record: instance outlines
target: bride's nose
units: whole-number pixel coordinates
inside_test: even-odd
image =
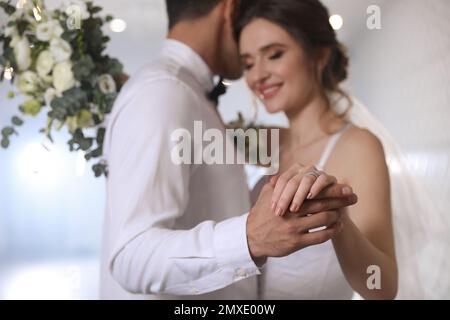
[[[265,82],[266,80],[270,78],[270,73],[262,62],[258,62],[256,63],[255,63],[250,73],[251,81],[252,85],[257,85]]]

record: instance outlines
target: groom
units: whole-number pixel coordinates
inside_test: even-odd
[[[242,165],[175,164],[170,155],[177,144],[170,137],[175,130],[183,128],[193,134],[194,121],[200,121],[205,129],[215,129],[224,132],[224,126],[207,94],[213,90],[213,75],[220,75],[228,79],[238,79],[242,74],[237,45],[233,36],[232,21],[238,5],[237,0],[166,0],[169,19],[169,34],[157,59],[142,69],[128,81],[117,100],[110,118],[105,143],[105,151],[109,166],[109,175],[107,183],[107,206],[104,227],[102,255],[101,297],[109,299],[169,299],[194,297],[205,299],[257,299],[256,275],[261,273],[260,268],[268,256],[283,256],[326,240],[334,235],[330,232],[326,238],[306,240],[303,234],[291,234],[288,240],[286,231],[297,228],[302,218],[288,219],[275,216],[270,209],[273,186],[267,184],[254,208],[250,209],[249,196]],[[303,214],[316,214],[329,226],[338,219],[338,213],[328,214],[324,212],[354,204],[355,196],[324,200],[308,201],[303,210]],[[334,185],[325,196],[340,195],[342,186]]]

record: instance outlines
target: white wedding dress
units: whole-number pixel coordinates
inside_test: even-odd
[[[339,264],[331,240],[323,244],[305,248],[286,257],[278,258],[269,258],[264,268],[259,280],[261,298],[273,300],[282,299],[293,299],[297,300],[312,299],[351,299],[353,295],[353,291],[346,280]],[[347,125],[340,131],[331,136],[323,152],[320,160],[316,167],[321,170],[323,169],[341,135],[346,131],[349,126]]]

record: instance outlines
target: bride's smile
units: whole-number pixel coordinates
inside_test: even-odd
[[[274,97],[275,97],[282,87],[283,84],[281,83],[279,84],[264,84],[260,86],[259,90],[261,99],[265,101],[266,101]]]

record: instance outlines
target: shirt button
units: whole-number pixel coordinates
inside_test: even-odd
[[[195,288],[191,288],[191,293],[194,294],[198,294],[200,292],[197,288],[193,287]]]
[[[244,278],[248,276],[247,272],[243,269],[241,268],[239,268],[235,270],[235,277],[238,278]]]

